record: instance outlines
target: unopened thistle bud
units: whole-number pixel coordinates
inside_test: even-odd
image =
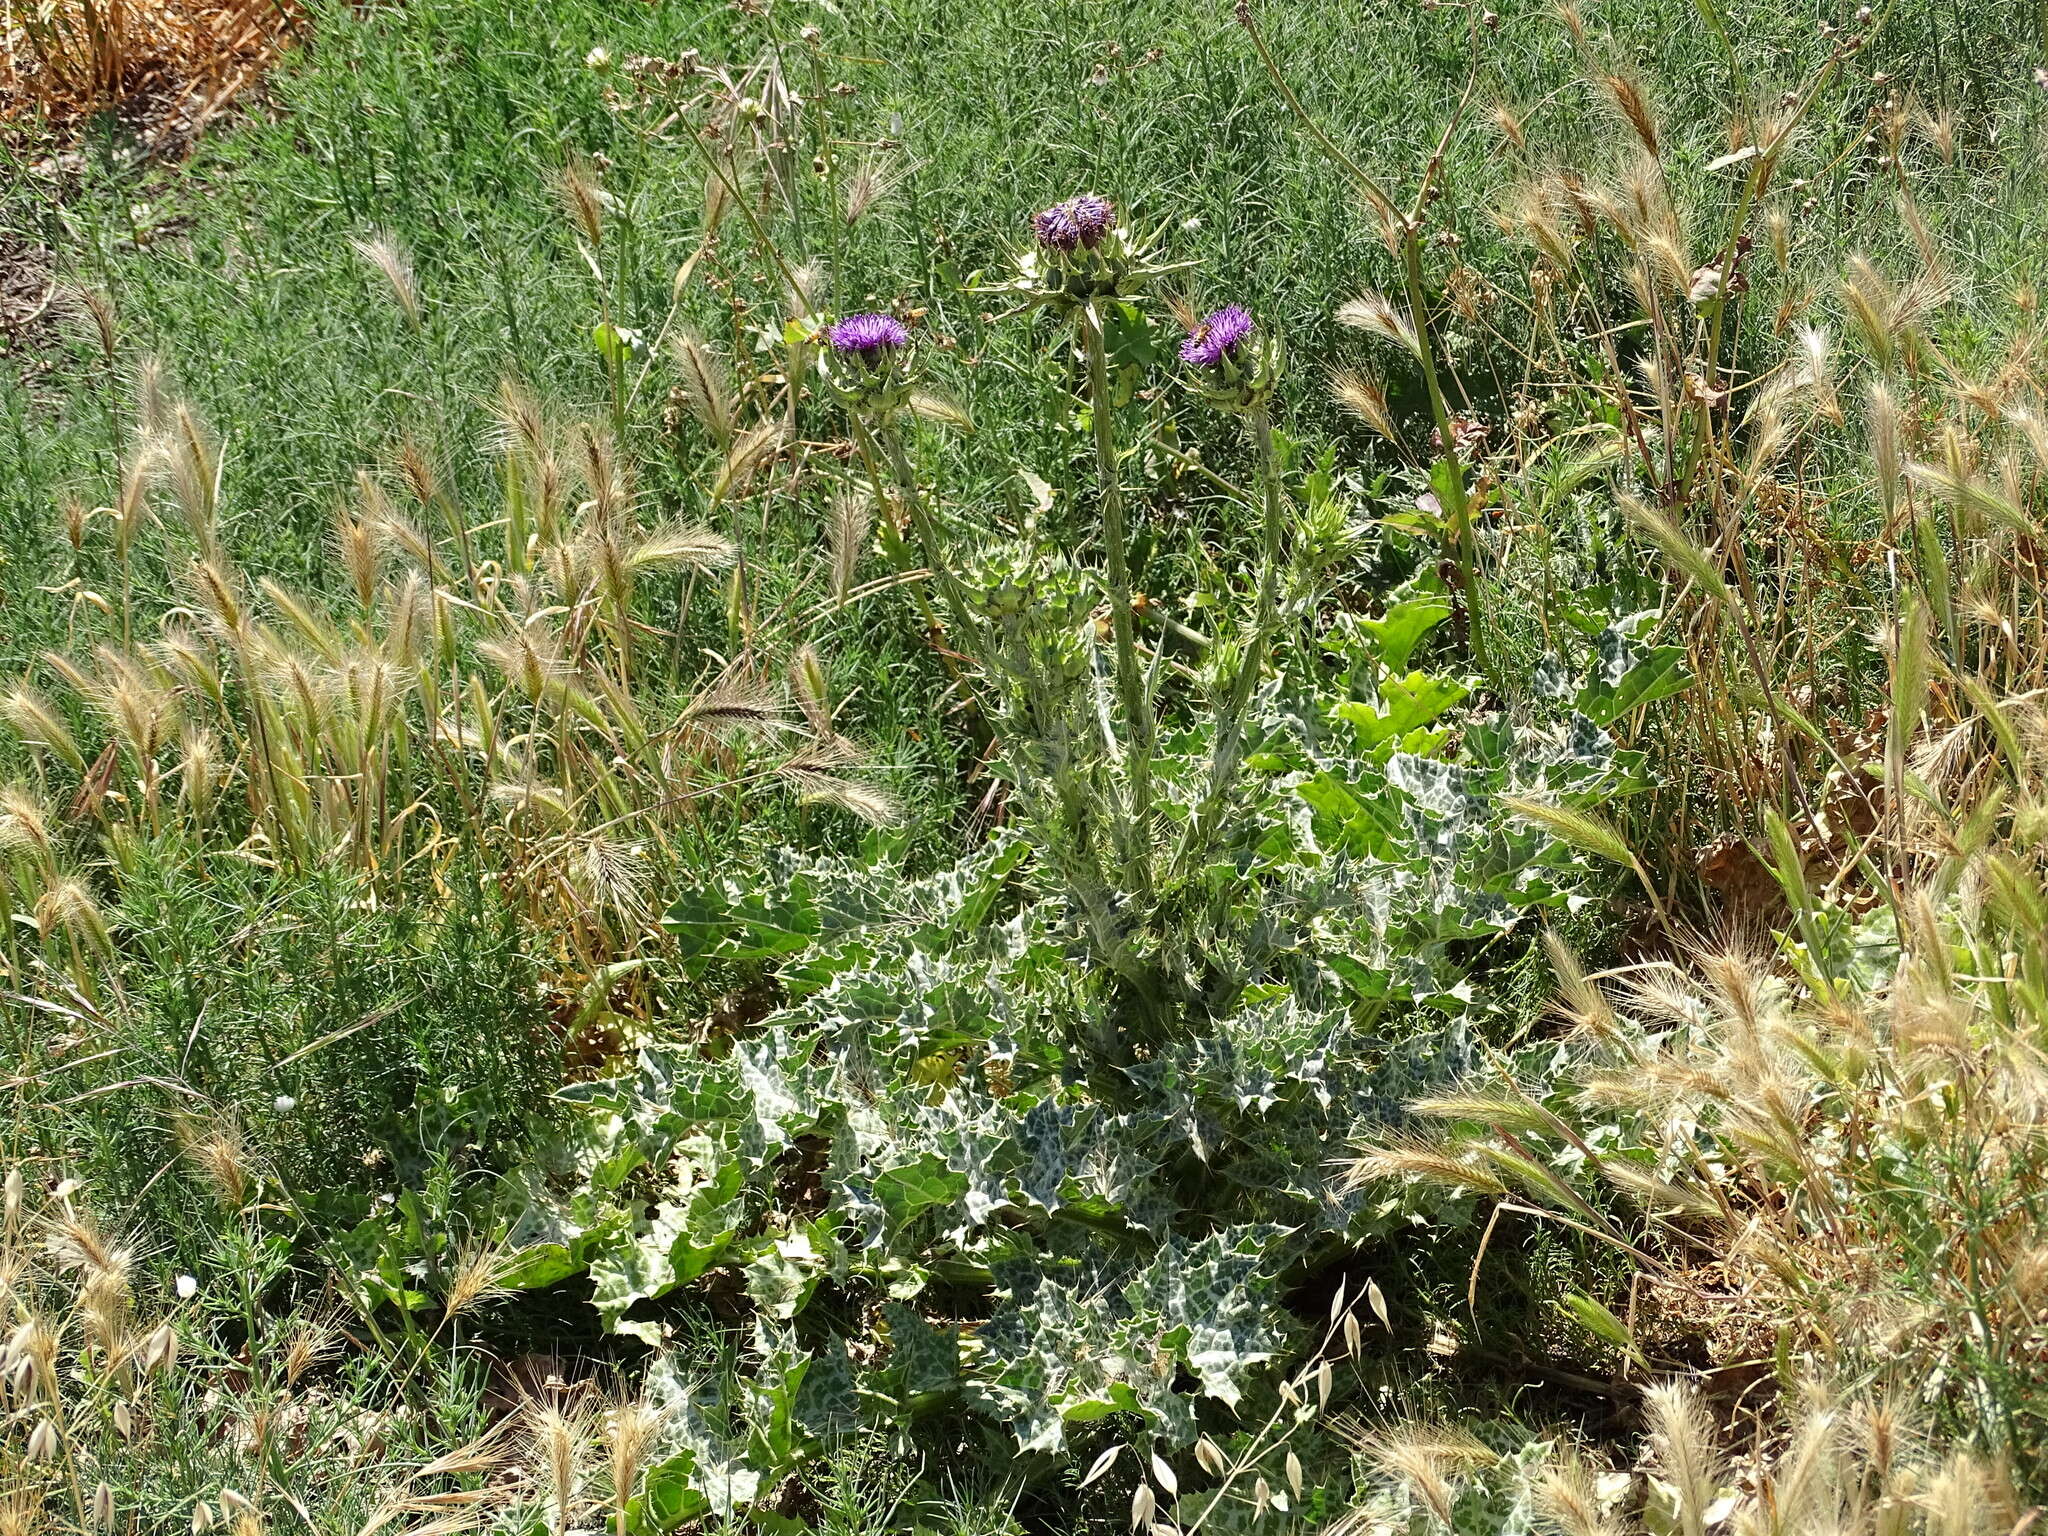
[[[1015,275],[1004,283],[975,291],[1016,294],[1030,307],[1044,305],[1064,315],[1097,300],[1135,296],[1156,278],[1181,268],[1154,260],[1147,247],[1118,222],[1118,210],[1110,200],[1093,192],[1073,196],[1038,212],[1031,220],[1032,243],[1017,255]]]

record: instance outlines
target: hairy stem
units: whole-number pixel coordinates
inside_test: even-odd
[[[1219,702],[1209,784],[1202,805],[1195,816],[1188,843],[1188,863],[1197,865],[1206,856],[1221,812],[1242,761],[1243,725],[1276,627],[1283,528],[1283,496],[1272,438],[1269,410],[1262,404],[1250,416],[1250,426],[1260,465],[1263,501],[1263,518],[1258,595],[1252,632],[1227,695]]]
[[[1105,338],[1100,319],[1092,307],[1082,310],[1082,336],[1088,359],[1090,410],[1096,447],[1118,692],[1125,723],[1129,801],[1125,827],[1127,876],[1135,892],[1150,890],[1151,761],[1155,735],[1153,707],[1137,655],[1118,454],[1114,436],[1114,403],[1109,381]]]

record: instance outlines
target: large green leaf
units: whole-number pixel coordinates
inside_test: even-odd
[[[1683,668],[1684,650],[1682,646],[1648,644],[1659,616],[1654,612],[1643,612],[1621,619],[1595,636],[1593,665],[1572,697],[1573,708],[1597,726],[1605,727],[1630,712],[1681,692],[1691,683]]]
[[[796,953],[806,947],[818,931],[818,915],[806,892],[789,888],[750,888],[728,881],[680,893],[661,919],[662,926],[675,937],[684,961],[768,959]]]
[[[1239,1402],[1252,1369],[1274,1358],[1285,1341],[1272,1316],[1276,1280],[1262,1257],[1282,1231],[1274,1226],[1242,1226],[1215,1233],[1186,1248],[1169,1242],[1135,1286],[1135,1304],[1158,1315],[1166,1341],[1199,1379],[1203,1392],[1233,1407]]]
[[[1404,738],[1439,718],[1469,694],[1469,687],[1455,679],[1412,671],[1405,676],[1388,675],[1381,680],[1378,702],[1346,701],[1335,706],[1334,714],[1354,726],[1360,749],[1368,753],[1387,742]]]
[[[607,1327],[616,1326],[627,1310],[640,1300],[657,1297],[696,1278],[726,1255],[744,1214],[741,1192],[743,1173],[738,1161],[723,1161],[707,1172],[686,1172],[687,1187],[657,1204],[653,1216],[634,1230],[599,1248],[589,1260],[594,1302]]]
[[[784,1322],[796,1316],[808,1303],[825,1271],[825,1260],[814,1245],[809,1232],[799,1231],[777,1238],[764,1238],[758,1243],[753,1257],[744,1265],[747,1293],[768,1316]]]
[[[885,1170],[873,1180],[873,1195],[888,1213],[891,1227],[899,1231],[927,1209],[954,1204],[967,1192],[968,1182],[967,1174],[948,1167],[937,1156],[928,1154],[909,1163]]]
[[[1359,619],[1358,627],[1375,638],[1379,662],[1389,675],[1403,672],[1415,647],[1430,630],[1449,616],[1452,611],[1450,602],[1441,596],[1425,595],[1404,600],[1389,607],[1381,619]]]

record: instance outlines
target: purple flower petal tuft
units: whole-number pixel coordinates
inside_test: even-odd
[[[1090,249],[1095,248],[1114,226],[1116,210],[1110,200],[1088,192],[1070,200],[1071,215],[1082,245]]]
[[[1210,313],[1194,327],[1178,353],[1182,361],[1200,367],[1214,367],[1229,359],[1234,359],[1238,349],[1255,329],[1251,315],[1241,306],[1231,305]]]
[[[1063,252],[1071,252],[1078,248],[1095,249],[1115,224],[1115,207],[1109,200],[1089,192],[1066,200],[1037,213],[1032,220],[1035,237],[1042,246]]]
[[[827,340],[833,351],[841,355],[858,354],[863,361],[873,364],[909,343],[909,332],[903,324],[892,316],[875,313],[862,313],[843,318],[828,329]]]

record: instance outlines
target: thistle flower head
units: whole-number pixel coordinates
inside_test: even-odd
[[[910,338],[907,328],[892,316],[876,313],[862,313],[845,317],[827,329],[827,341],[834,353],[842,357],[856,356],[869,365],[880,363],[898,350],[908,345]]]
[[[861,313],[844,317],[826,329],[820,364],[826,379],[852,412],[866,416],[885,416],[907,403],[914,380],[913,359],[909,356],[910,334],[903,322],[882,313]]]
[[[1102,300],[1134,300],[1159,279],[1184,269],[1190,263],[1165,261],[1155,249],[1162,228],[1148,239],[1137,236],[1121,222],[1117,205],[1099,194],[1083,192],[1037,212],[1031,219],[1032,240],[1016,253],[1013,274],[1006,279],[971,291],[1015,296],[1026,310],[1046,306],[1065,319]]]
[[[1067,253],[1080,249],[1095,250],[1115,225],[1116,209],[1109,200],[1095,193],[1085,193],[1065,200],[1037,213],[1033,220],[1033,230],[1038,243],[1047,249]]]
[[[1212,311],[1190,327],[1177,356],[1192,370],[1187,382],[1203,398],[1222,409],[1249,414],[1266,408],[1284,365],[1281,346],[1275,334],[1260,331],[1250,313],[1240,305],[1233,304]]]
[[[1233,304],[1212,312],[1193,327],[1179,352],[1181,361],[1198,367],[1212,368],[1237,357],[1241,347],[1251,336],[1255,327],[1251,316],[1243,307]]]

